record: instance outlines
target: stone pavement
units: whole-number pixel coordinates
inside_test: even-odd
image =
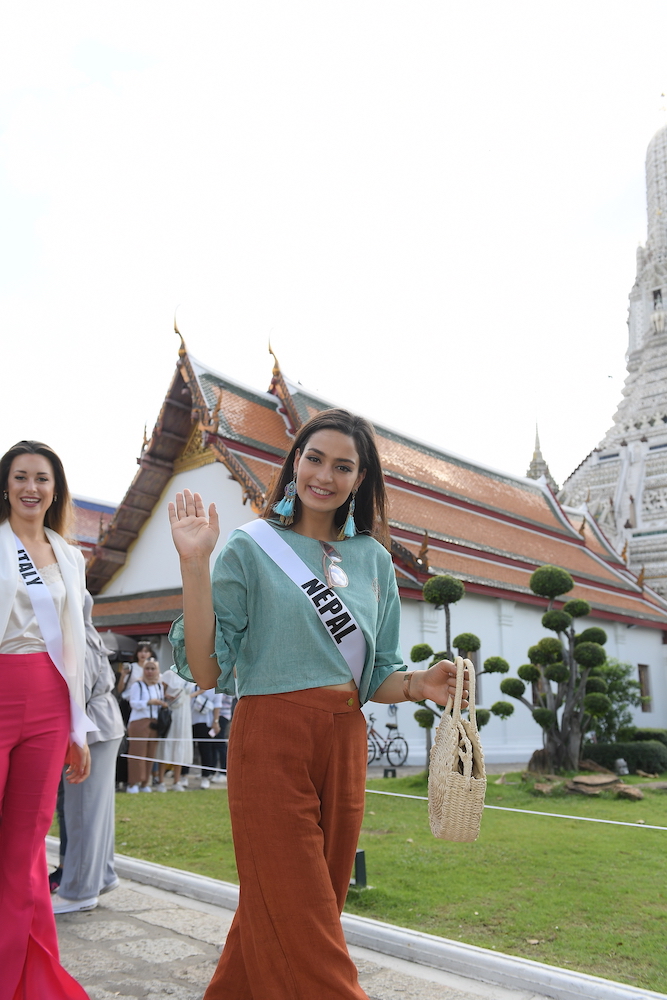
[[[231,911],[122,878],[120,888],[100,898],[99,907],[89,912],[61,915],[56,917],[63,964],[88,992],[92,1000],[161,1000],[200,1000],[216,965],[223,941],[234,915]],[[544,1000],[532,992],[512,990],[480,983],[352,946],[350,950],[359,970],[360,982],[372,1000]]]

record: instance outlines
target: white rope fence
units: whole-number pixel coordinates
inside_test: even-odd
[[[637,822],[627,822],[593,818],[547,812],[506,807],[501,807],[485,804],[483,808],[494,810],[557,818],[562,818],[597,823],[667,831],[667,827],[653,825]],[[420,796],[389,792],[373,789],[366,789],[367,794],[376,794],[394,797],[399,797],[424,801],[428,801],[428,796]]]

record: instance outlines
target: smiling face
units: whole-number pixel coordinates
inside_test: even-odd
[[[298,495],[305,512],[320,516],[330,515],[332,519],[336,510],[346,503],[353,490],[358,488],[365,475],[365,470],[360,469],[359,457],[354,438],[333,429],[325,429],[314,433],[305,444],[303,451],[297,450],[295,457],[295,474]]]
[[[49,460],[38,454],[27,453],[16,456],[11,463],[6,489],[11,510],[11,518],[30,523],[43,523],[45,515],[53,502],[55,489],[55,481],[53,469]]]

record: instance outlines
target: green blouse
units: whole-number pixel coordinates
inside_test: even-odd
[[[234,666],[239,696],[277,693],[343,683],[352,679],[349,668],[316,612],[299,592],[299,588],[246,532],[235,529],[217,559],[212,576],[213,603],[216,619],[215,655],[221,668],[216,690],[235,694]],[[344,570],[349,582],[347,587],[334,587],[358,623],[366,640],[366,655],[359,693],[362,704],[372,698],[379,685],[393,672],[405,669],[399,645],[400,603],[391,556],[383,546],[368,535],[360,535],[332,544],[342,559],[336,564]],[[325,582],[323,561],[324,551],[322,543],[271,523],[319,579]],[[174,649],[177,672],[187,680],[193,680],[185,658],[183,616],[173,623],[169,637]]]

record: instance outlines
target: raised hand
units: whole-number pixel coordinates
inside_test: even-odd
[[[219,527],[217,511],[213,502],[209,507],[207,516],[201,496],[186,489],[183,493],[177,493],[175,503],[169,502],[168,511],[174,544],[182,560],[209,559],[219,536]]]

